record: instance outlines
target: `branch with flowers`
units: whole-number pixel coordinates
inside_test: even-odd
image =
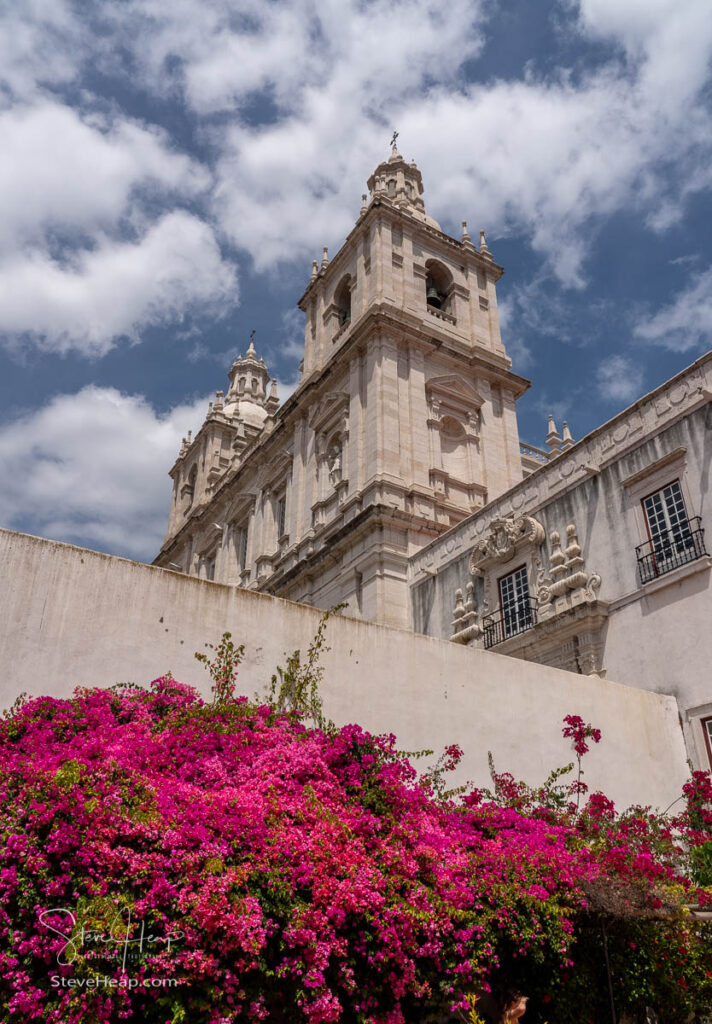
[[[71,699],[37,698],[15,707],[0,725],[0,778],[3,846],[0,856],[0,1019],[5,1024],[114,1024],[133,1019],[150,1024],[231,1024],[235,1022],[395,1024],[439,1019],[452,1012],[476,1010],[492,1022],[517,1012],[527,1024],[581,1024],[609,1019],[600,926],[604,921],[618,1013],[642,1021],[649,1006],[668,1022],[699,1020],[712,1002],[711,925],[684,911],[686,906],[712,906],[703,852],[712,838],[712,787],[708,773],[696,773],[685,788],[685,808],[672,818],[641,807],[618,813],[606,795],[594,792],[579,808],[560,768],[536,789],[497,772],[493,789],[448,794],[443,778],[462,754],[451,745],[433,770],[421,777],[390,736],[373,736],[355,724],[338,728],[324,719],[314,679],[319,651],[278,673],[268,701],[236,696],[240,650],[226,637],[206,663],[214,683],[214,702],[206,705],[194,690],[166,676],[140,688],[79,689]],[[564,724],[576,745],[601,736],[571,715]]]

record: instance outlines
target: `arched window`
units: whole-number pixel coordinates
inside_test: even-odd
[[[334,295],[334,301],[338,314],[339,325],[342,326],[350,322],[351,316],[351,289],[352,287],[350,275],[346,275],[339,284]]]
[[[394,198],[396,194],[396,186],[397,184],[395,179],[389,179],[387,182],[387,195],[392,198]]]
[[[452,276],[444,265],[434,260],[428,260],[425,265],[426,269],[426,302],[429,307],[446,311],[453,282]]]

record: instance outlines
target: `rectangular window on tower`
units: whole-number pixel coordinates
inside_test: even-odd
[[[680,566],[693,561],[705,555],[704,534],[699,517],[688,517],[680,483],[677,479],[641,499],[648,540],[636,548],[640,582],[644,584]]]
[[[238,569],[241,574],[246,569],[247,557],[247,551],[248,529],[246,525],[235,529],[235,549],[237,560]]]
[[[277,499],[276,506],[276,516],[277,536],[278,542],[283,537],[286,531],[286,493],[282,493]]]

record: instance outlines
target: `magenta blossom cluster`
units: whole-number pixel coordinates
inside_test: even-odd
[[[566,724],[563,730],[563,737],[572,739],[575,752],[580,757],[589,751],[589,747],[586,740],[591,739],[596,744],[600,742],[601,736],[601,730],[586,723],[580,716],[574,715],[568,715],[563,719]]]
[[[26,704],[0,726],[0,774],[4,840],[0,863],[0,1019],[7,1024],[112,1024],[133,1019],[154,1024],[227,1024],[267,1020],[323,1024],[334,1021],[398,1024],[465,1004],[465,997],[533,964],[541,978],[571,970],[577,916],[587,912],[587,887],[609,877],[642,879],[651,906],[661,880],[689,886],[670,857],[660,857],[632,818],[625,838],[608,836],[615,810],[598,794],[576,820],[522,804],[516,808],[473,794],[460,803],[437,798],[395,747],[394,737],[376,737],[353,725],[334,730],[307,729],[298,716],[237,698],[206,706],[191,688],[162,677],[148,689],[80,690],[70,701],[44,697]],[[452,745],[444,756],[452,767],[462,754]]]

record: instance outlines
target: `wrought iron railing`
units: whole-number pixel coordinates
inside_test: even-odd
[[[485,648],[488,649],[511,637],[518,635],[532,628],[537,623],[538,601],[534,598],[530,598],[507,610],[500,610],[483,618],[482,623],[484,643]]]
[[[640,583],[644,584],[678,567],[696,560],[708,554],[705,547],[704,530],[700,524],[700,517],[693,517],[684,525],[679,526],[675,533],[669,531],[654,540],[649,541],[636,547],[636,553]]]

